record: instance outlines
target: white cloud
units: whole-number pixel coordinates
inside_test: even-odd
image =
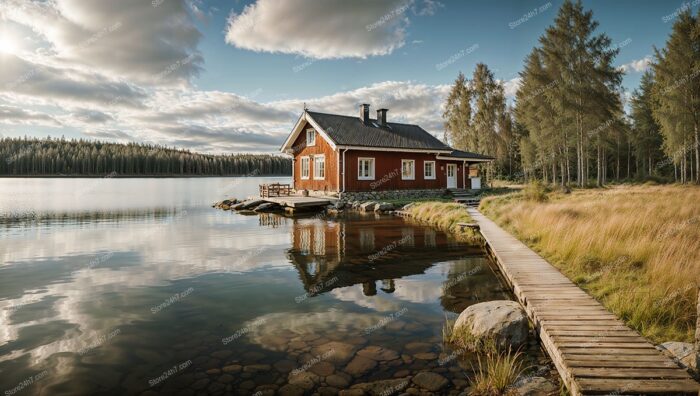
[[[0,4],[0,15],[14,23],[30,28],[39,39],[39,47],[29,49],[52,57],[53,61],[59,64],[105,74],[113,74],[144,84],[151,84],[156,76],[170,69],[166,79],[158,83],[182,83],[201,69],[202,58],[196,48],[201,35],[195,26],[191,17],[192,8],[183,0],[168,0],[155,7],[148,1],[138,0],[102,1],[66,0],[42,1],[38,0],[3,0]]]
[[[57,126],[62,124],[54,117],[48,114],[29,110],[26,110],[12,106],[0,105],[0,117],[3,123],[13,125],[34,125]]]
[[[357,89],[317,98],[312,98],[301,100],[288,100],[274,103],[272,104],[291,111],[298,111],[305,102],[311,110],[350,115],[357,115],[359,103],[369,103],[372,107],[371,111],[383,107],[389,109],[388,118],[389,122],[399,122],[417,124],[432,133],[437,134],[443,129],[441,115],[444,101],[450,89],[449,85],[431,85],[419,84],[408,81],[386,81]]]
[[[296,54],[312,58],[325,59],[354,57],[359,58],[389,54],[404,45],[408,21],[407,12],[413,3],[406,0],[378,1],[372,0],[300,0],[292,1],[258,0],[256,3],[246,6],[240,14],[231,13],[226,32],[226,42],[240,48],[263,52]],[[426,13],[434,12],[434,5],[423,8]]]
[[[389,107],[389,121],[418,124],[439,136],[442,129],[441,108],[450,86],[421,84],[409,81],[387,81],[319,97],[288,99],[264,103],[255,99],[257,93],[246,96],[214,90],[199,90],[190,83],[203,65],[197,47],[201,35],[193,22],[198,18],[204,20],[212,13],[201,0],[168,0],[157,2],[138,0],[96,0],[86,3],[80,0],[0,0],[0,18],[4,29],[12,31],[15,36],[28,38],[10,53],[0,53],[0,125],[35,125],[52,127],[93,138],[126,142],[133,141],[184,147],[210,153],[241,152],[276,152],[297,119],[305,102],[312,110],[355,115],[359,103],[370,103],[374,108]],[[289,3],[261,0],[232,18],[227,35],[242,32],[237,38],[252,46],[256,37],[261,39],[259,50],[298,53],[316,57],[363,57],[388,53],[403,45],[408,15],[431,15],[442,5],[433,1],[408,0],[384,2],[365,0],[360,4],[337,0],[322,1],[298,0],[293,11]],[[254,34],[244,30],[252,20]],[[282,37],[273,35],[273,27],[278,29]]]
[[[522,78],[520,77],[516,77],[514,78],[503,82],[505,96],[508,98],[515,98],[516,94],[520,87]]]
[[[623,72],[628,73],[632,71],[638,72],[642,72],[648,69],[652,62],[651,56],[647,56],[645,57],[628,63],[619,67]]]

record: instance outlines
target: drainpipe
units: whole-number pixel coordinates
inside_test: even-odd
[[[346,187],[346,159],[345,154],[349,149],[345,148],[342,154],[342,160],[343,166],[342,165],[343,182],[342,191],[344,194]]]

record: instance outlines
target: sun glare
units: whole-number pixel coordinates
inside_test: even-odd
[[[5,31],[0,31],[0,53],[7,54],[13,54],[17,52],[19,48],[18,38],[14,35],[9,32]]]

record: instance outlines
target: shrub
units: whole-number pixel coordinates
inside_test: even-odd
[[[540,181],[534,181],[529,184],[524,188],[522,193],[526,200],[530,201],[539,202],[544,202],[548,200],[548,194],[550,190],[545,184]]]

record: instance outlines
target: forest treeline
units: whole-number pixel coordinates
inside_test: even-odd
[[[539,179],[551,183],[584,186],[592,184],[602,185],[611,180],[642,180],[650,178],[700,183],[700,12],[694,17],[690,9],[683,10],[676,18],[664,48],[656,49],[639,87],[628,97],[622,88],[623,68],[614,66],[615,57],[631,40],[615,43],[604,33],[595,33],[598,26],[590,10],[584,10],[580,1],[567,0],[563,3],[552,25],[547,28],[525,60],[514,104],[509,106],[505,98],[503,85],[484,64],[478,64],[471,79],[459,74],[447,99],[444,114],[446,139],[457,148],[491,155],[497,159],[487,169],[489,176],[513,180]]]
[[[84,140],[42,138],[0,138],[0,175],[11,176],[46,176],[55,175],[78,176],[244,176],[291,175],[291,160],[282,156],[249,154],[213,155],[194,153],[187,150],[177,149],[160,146],[134,143],[123,144]]]

